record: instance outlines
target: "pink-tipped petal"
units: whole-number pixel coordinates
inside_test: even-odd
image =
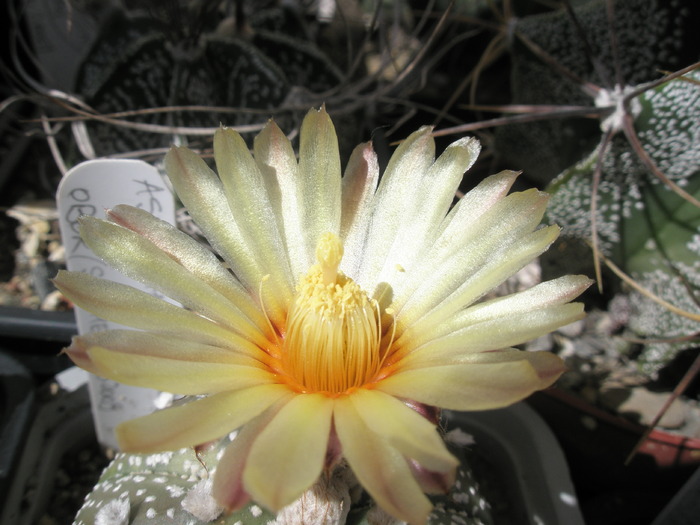
[[[74,336],[71,340],[71,344],[62,350],[73,362],[77,366],[85,370],[94,374],[96,373],[96,369],[87,353],[87,348],[79,336]]]
[[[456,469],[446,472],[436,472],[427,469],[414,460],[409,459],[409,466],[414,477],[419,484],[424,493],[430,494],[443,495],[449,493],[456,479]]]
[[[515,313],[502,319],[498,318],[480,322],[460,329],[456,327],[454,331],[444,336],[427,342],[423,345],[407,354],[397,365],[401,370],[460,362],[476,353],[515,346],[534,339],[584,317],[584,305],[580,303],[569,303],[562,305],[556,305],[529,312]]]
[[[390,395],[414,400],[426,404],[454,410],[484,410],[504,407],[521,400],[538,390],[549,387],[565,370],[563,362],[558,356],[547,352],[502,351],[474,354],[471,362],[420,368],[402,371],[391,376],[377,383],[376,388]]]
[[[426,468],[437,472],[452,472],[458,464],[457,459],[449,453],[442,439],[438,433],[435,425],[397,399],[380,391],[361,389],[349,396],[358,414],[363,418],[365,424],[373,431],[388,440],[389,444],[406,456],[414,459]]]
[[[286,403],[288,399],[282,399],[273,405],[257,417],[248,423],[239,431],[231,444],[227,446],[223,455],[219,461],[214,475],[213,494],[216,501],[229,512],[238,510],[250,500],[250,495],[244,487],[243,474],[251,448],[259,435]]]
[[[58,289],[78,306],[101,318],[129,327],[175,335],[183,340],[214,345],[249,354],[253,358],[259,359],[263,358],[263,351],[247,339],[232,331],[230,327],[220,325],[193,312],[157,298],[147,293],[130,286],[98,278],[82,272],[69,272],[61,270],[53,281]]]
[[[274,512],[291,503],[317,480],[323,468],[330,432],[333,404],[333,400],[322,394],[300,394],[288,402],[258,436],[250,450],[243,477],[246,490],[251,494],[252,498]]]
[[[414,478],[404,456],[383,438],[368,428],[348,395],[337,399],[334,414],[335,427],[342,446],[344,455],[357,478],[381,508],[395,517],[411,524],[425,524],[432,505]]]

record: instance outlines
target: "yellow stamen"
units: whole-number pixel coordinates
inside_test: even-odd
[[[287,320],[282,368],[291,381],[305,392],[322,392],[338,394],[371,381],[379,372],[382,362],[380,349],[381,335],[381,313],[377,302],[368,298],[367,294],[351,279],[338,270],[343,253],[342,243],[335,235],[328,233],[321,236],[315,253],[318,261],[301,280]]]

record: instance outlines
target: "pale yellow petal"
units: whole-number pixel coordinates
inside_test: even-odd
[[[74,338],[73,345],[82,347],[86,350],[93,346],[100,346],[116,352],[185,361],[196,361],[234,364],[261,368],[265,366],[262,362],[258,353],[253,354],[239,351],[229,347],[224,347],[188,340],[176,335],[133,330],[109,330],[85,334]]]
[[[150,453],[195,446],[218,439],[247,423],[278,401],[294,395],[287,387],[275,384],[267,384],[238,390],[221,392],[207,397],[155,412],[149,415],[127,421],[119,425],[115,431],[121,450],[127,452]]]
[[[268,344],[261,327],[254,324],[239,310],[237,306],[170,257],[147,239],[130,230],[110,222],[90,217],[82,217],[81,222],[81,234],[89,248],[96,254],[125,275],[152,287],[189,308],[214,320],[230,327],[261,346]]]
[[[368,428],[380,436],[386,438],[390,445],[406,456],[415,460],[424,467],[435,472],[448,472],[454,470],[459,462],[447,449],[434,424],[399,400],[380,391],[374,390],[360,389],[349,396],[357,412],[361,416]]]
[[[509,263],[512,257],[510,251],[517,251],[518,244],[522,244],[540,222],[549,196],[534,189],[510,195],[498,202],[471,224],[463,225],[468,234],[462,234],[461,242],[452,244],[450,250],[443,253],[428,253],[421,269],[407,277],[418,286],[410,296],[406,297],[404,292],[395,298],[393,307],[406,323],[410,324],[438,305],[443,309],[449,307],[454,311],[463,307],[466,301],[459,304],[459,288],[466,285],[480,269],[492,267],[500,268]],[[451,294],[457,301],[445,301]]]
[[[327,232],[338,234],[340,230],[341,204],[341,171],[337,136],[332,122],[324,106],[319,110],[309,110],[302,124],[300,134],[299,164],[300,192],[302,199],[302,210],[308,250],[314,250],[320,236]],[[313,262],[313,251],[310,258]]]
[[[404,354],[431,342],[441,340],[443,346],[448,340],[461,341],[452,345],[458,353],[460,348],[466,352],[514,346],[541,336],[565,325],[580,319],[584,316],[583,304],[564,304],[577,296],[590,285],[591,280],[584,276],[568,276],[557,280],[543,283],[524,292],[474,305],[447,319],[429,316],[417,322],[403,333],[394,346]]]
[[[464,243],[464,237],[469,235],[469,225],[473,224],[485,213],[508,194],[519,173],[509,170],[505,170],[486,178],[462,197],[450,211],[440,226],[440,234],[433,247],[435,257],[439,260],[444,258],[458,246]]]
[[[380,507],[393,516],[412,525],[425,524],[432,505],[413,476],[404,456],[383,437],[369,429],[355,407],[349,395],[337,399],[334,414],[335,428],[342,447],[343,454],[359,481]]]
[[[198,155],[184,147],[174,147],[166,155],[164,161],[166,170],[176,192],[188,211],[211,245],[216,253],[223,257],[234,273],[248,291],[257,293],[258,287],[265,273],[251,248],[245,241],[240,227],[235,220],[231,212],[222,183],[216,175]]]
[[[433,245],[440,226],[450,207],[464,174],[475,161],[480,150],[479,142],[472,138],[463,138],[451,144],[425,171],[413,190],[415,200],[403,215],[402,219],[393,239],[382,268],[375,278],[375,283],[391,282],[392,296],[401,295],[404,286],[412,286],[412,270],[428,259],[433,258]]]
[[[191,311],[157,298],[145,292],[126,285],[98,278],[82,272],[69,272],[61,270],[53,281],[60,291],[78,306],[101,318],[129,327],[175,335],[187,341],[214,345],[246,353],[257,359],[264,357],[261,349],[246,338],[235,333],[231,327],[220,325]]]
[[[313,262],[313,248],[307,238],[307,233],[303,227],[301,183],[296,156],[290,142],[274,121],[270,121],[254,139],[254,155],[266,185],[271,204],[274,210],[279,230],[283,236],[288,253],[293,279],[305,273]]]
[[[291,300],[295,283],[291,273],[285,243],[277,227],[277,222],[262,175],[245,142],[235,130],[228,128],[221,128],[214,134],[214,155],[218,172],[224,188],[231,212],[240,229],[246,243],[256,258],[258,264],[269,278],[262,290],[263,302],[273,318],[282,321],[287,306]]]
[[[355,275],[362,259],[366,234],[368,229],[371,215],[371,204],[379,179],[379,166],[377,156],[371,143],[363,143],[354,149],[346,167],[342,181],[342,211],[340,237],[343,241],[345,249],[345,254],[340,268],[348,275]]]
[[[267,329],[267,323],[260,308],[245,289],[229,270],[225,268],[213,252],[191,237],[170,224],[157,218],[141,209],[125,205],[119,205],[106,212],[108,219],[145,237],[170,257],[235,304],[256,326]]]
[[[397,345],[415,349],[415,344],[411,342],[411,338],[423,330],[432,330],[436,326],[449,320],[455,313],[472,304],[518,271],[542,253],[552,244],[559,234],[559,227],[550,226],[512,240],[512,244],[497,248],[486,257],[475,262],[467,253],[464,258],[456,257],[447,266],[434,269],[438,275],[443,275],[450,288],[445,287],[439,280],[431,280],[432,288],[422,285],[406,305],[396,316],[397,324]]]
[[[593,281],[588,277],[581,275],[569,275],[540,283],[526,290],[503,297],[498,297],[472,306],[455,316],[455,321],[463,326],[500,318],[505,319],[510,316],[532,311],[540,308],[564,304],[577,297],[591,285]]]
[[[258,436],[250,450],[243,477],[245,487],[253,499],[275,512],[294,501],[317,480],[323,467],[331,426],[333,400],[322,394],[299,394],[286,404]]]
[[[410,342],[407,346],[396,352],[395,356],[404,355],[402,359],[397,361],[393,356],[391,361],[401,369],[406,369],[452,363],[476,353],[500,349],[521,344],[546,334],[560,327],[585,317],[584,307],[583,303],[571,303],[518,314],[506,319],[496,319],[469,326],[438,339],[431,340],[411,351],[414,343]]]
[[[363,257],[356,280],[359,284],[372,293],[377,282],[377,276],[383,267],[401,226],[411,214],[419,199],[423,199],[426,195],[418,195],[417,191],[423,177],[434,160],[435,144],[429,127],[424,127],[409,136],[394,152],[382,177],[372,203],[372,213]]]
[[[269,424],[279,411],[290,398],[283,398],[274,404],[261,414],[245,425],[237,434],[232,443],[227,446],[218,464],[214,474],[213,495],[218,504],[228,511],[234,511],[239,509],[249,501],[250,496],[244,486],[243,475],[250,451],[255,441],[264,428]]]
[[[550,386],[564,371],[564,364],[558,356],[547,352],[519,352],[515,353],[487,352],[474,355],[473,360],[481,359],[488,362],[476,362],[429,367],[400,371],[377,383],[376,388],[390,395],[412,400],[429,405],[454,410],[482,410],[500,408],[522,400],[533,392]]]
[[[92,362],[96,374],[109,379],[130,385],[156,389],[177,394],[190,395],[209,394],[232,389],[237,389],[275,382],[274,376],[264,369],[250,366],[225,363],[180,360],[118,352],[98,346],[93,346],[84,351]]]

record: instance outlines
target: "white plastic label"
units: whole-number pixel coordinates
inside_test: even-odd
[[[134,160],[100,159],[83,162],[69,170],[59,185],[57,199],[60,227],[66,255],[66,262],[68,270],[88,273],[101,278],[130,285],[158,296],[157,292],[124,276],[93,254],[80,237],[78,226],[78,218],[86,215],[104,218],[105,210],[120,204],[127,204],[141,208],[172,224],[175,219],[174,200],[171,192],[156,168],[142,161]],[[114,433],[115,426],[123,421],[148,414],[155,409],[160,392],[153,390],[129,386],[90,375],[89,386],[93,413],[98,440],[103,446],[118,449]],[[79,334],[125,327],[119,324],[103,320],[77,307],[75,311]]]

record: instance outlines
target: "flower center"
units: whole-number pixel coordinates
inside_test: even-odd
[[[375,376],[381,367],[380,343],[381,337],[380,308],[376,301],[368,298],[366,293],[351,279],[338,270],[343,253],[342,243],[335,234],[325,233],[319,241],[316,250],[317,262],[301,280],[288,315],[282,360],[283,369],[290,379],[306,392],[323,392],[338,394],[367,383]]]

